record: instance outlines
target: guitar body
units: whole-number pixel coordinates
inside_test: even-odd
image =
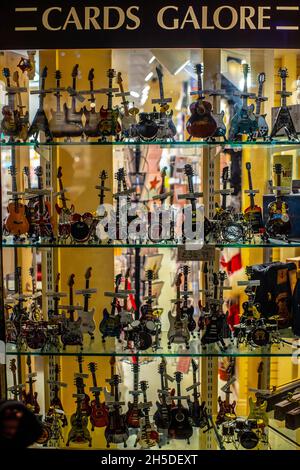
[[[126,442],[129,437],[129,432],[125,420],[125,416],[120,414],[118,410],[114,410],[109,413],[109,422],[105,430],[105,436],[107,443],[107,447],[110,448],[110,443],[117,444],[124,443],[124,447],[126,447]]]
[[[246,208],[244,213],[246,218],[251,224],[253,231],[257,233],[261,230],[260,229],[264,227],[262,216],[262,211],[260,207],[256,205],[252,206],[254,207],[250,207]]]
[[[251,137],[258,131],[258,124],[254,112],[254,105],[252,104],[246,108],[237,106],[235,107],[236,113],[233,117],[231,123],[230,131],[229,132],[229,136],[230,140],[235,140],[239,135],[243,135],[245,134]]]
[[[223,111],[220,113],[216,114],[212,113],[213,119],[215,120],[217,127],[217,128],[213,136],[214,137],[225,137],[226,135],[226,127],[224,121],[225,112]]]
[[[33,349],[34,350],[41,349],[44,345],[46,342],[46,335],[40,324],[41,323],[33,323],[33,324],[26,326],[26,342],[29,348]]]
[[[196,322],[194,319],[194,310],[193,306],[188,306],[190,307],[184,308],[182,310],[182,317],[186,316],[188,320],[187,322],[188,330],[192,333],[196,328]]]
[[[28,137],[29,137],[33,136],[34,140],[37,140],[38,134],[40,132],[44,132],[46,137],[46,142],[51,141],[53,140],[53,136],[50,130],[49,125],[48,119],[44,110],[45,109],[38,109],[34,118],[28,131]]]
[[[258,137],[266,138],[267,137],[269,132],[269,128],[266,119],[266,114],[262,115],[260,115],[256,117],[258,126]]]
[[[215,343],[219,341],[221,342],[223,347],[226,346],[222,337],[222,333],[224,322],[224,317],[220,315],[213,313],[208,319],[206,323],[205,331],[201,339],[201,344],[203,345]]]
[[[187,122],[186,128],[188,133],[191,137],[202,138],[208,138],[214,135],[217,129],[217,125],[212,115],[212,106],[210,102],[203,100],[198,100],[190,106],[191,115]]]
[[[269,420],[266,410],[267,410],[268,402],[265,400],[260,403],[258,402],[260,401],[253,401],[252,397],[250,397],[249,400],[250,413],[249,414],[248,419],[252,419],[259,420],[259,419],[263,420],[264,423],[267,427]]]
[[[53,137],[58,138],[67,137],[68,127],[66,124],[66,116],[64,111],[55,111],[51,108],[51,118],[49,122],[49,127]]]
[[[81,321],[77,320],[76,321],[72,321],[69,319],[64,319],[62,325],[61,341],[62,341],[64,348],[64,350],[67,345],[78,345],[82,346],[83,340],[83,335],[81,329]]]
[[[88,442],[90,448],[92,444],[92,441],[90,433],[88,429],[88,417],[80,415],[79,417],[77,413],[74,413],[71,417],[71,430],[69,431],[68,438],[66,445],[68,447],[71,442],[78,444],[84,444]]]
[[[139,116],[139,123],[135,126],[134,131],[139,138],[144,141],[151,141],[155,140],[156,137],[159,130],[159,128],[157,124],[153,118],[151,114],[145,113],[140,113]]]
[[[189,404],[190,415],[192,419],[193,425],[195,427],[200,428],[204,428],[207,424],[207,417],[205,412],[205,408],[206,406],[204,401],[200,406],[199,400],[197,400],[190,403]]]
[[[120,124],[118,120],[119,114],[118,108],[110,110],[102,106],[100,110],[100,117],[101,117],[99,125],[99,131],[100,135],[104,137],[117,135],[121,132],[121,128]]]
[[[19,119],[19,115],[18,111],[13,111],[10,107],[6,105],[7,106],[3,106],[2,111],[3,118],[1,122],[1,130],[3,134],[8,136],[13,139],[19,136],[19,127],[18,123]]]
[[[140,420],[143,416],[142,410],[136,407],[134,403],[129,402],[128,405],[128,410],[126,414],[126,422],[129,428],[139,428],[140,426]]]
[[[87,111],[89,110],[85,107],[84,106],[83,113],[85,115],[86,121],[84,128],[84,132],[87,137],[99,137],[100,135],[100,128],[99,128],[101,120],[101,116],[100,112],[96,112],[95,110]]]
[[[285,132],[288,138],[291,139],[297,140],[298,138],[297,133],[288,107],[281,107],[278,112],[270,137],[271,139],[276,136],[283,129]]]
[[[169,343],[180,344],[185,343],[187,346],[190,338],[190,333],[188,327],[188,319],[189,318],[185,317],[180,320],[175,319],[177,317],[172,315],[171,311],[168,312],[168,317],[170,325],[169,329],[168,334],[167,333]]]
[[[7,209],[9,215],[7,217],[5,221],[5,227],[8,232],[13,235],[18,236],[29,232],[29,223],[26,215],[27,211],[26,210],[26,206],[18,202],[10,202]]]
[[[82,334],[88,334],[93,337],[93,333],[96,329],[96,325],[93,316],[94,318],[95,309],[93,309],[87,312],[82,311],[78,312],[78,317],[81,321],[80,329],[81,329]]]
[[[142,426],[141,429],[137,435],[136,444],[139,444],[142,449],[148,449],[157,445],[160,439],[159,434],[155,429],[152,425],[149,427]]]
[[[51,215],[51,206],[49,202],[50,201],[44,201],[44,211],[45,212],[41,213],[39,200],[34,205],[33,209],[34,213],[34,225],[39,226],[36,228],[36,232],[42,237],[48,237],[52,238],[53,236],[53,225]]]
[[[173,139],[177,132],[175,125],[173,121],[173,111],[169,112],[164,112],[160,113],[159,128],[156,138],[159,140],[162,139]]]
[[[64,411],[62,403],[58,395],[51,400],[50,405],[49,412],[48,410],[47,416],[53,416],[55,408],[56,409],[58,409]],[[63,414],[62,416],[61,414],[62,427],[64,427],[68,425],[68,420],[65,414]]]
[[[133,115],[127,115],[123,114],[121,117],[121,121],[122,135],[124,135],[126,137],[131,136],[131,128],[137,124],[136,119],[137,118]]]
[[[193,434],[193,429],[189,415],[189,411],[182,406],[172,408],[170,412],[170,424],[168,433],[170,438],[184,440],[188,440]]]
[[[32,408],[33,413],[35,414],[39,414],[40,412],[40,407],[37,400],[38,393],[36,392],[35,392],[31,395],[30,393],[26,393],[25,389],[24,391],[23,389],[22,396],[23,397],[22,399],[23,403],[30,408]]]
[[[63,110],[64,108],[65,120],[65,124],[66,126],[64,130],[67,137],[81,137],[84,131],[82,120],[83,110],[78,111],[78,112],[74,109],[68,107],[66,103],[64,103]]]
[[[273,236],[280,235],[286,235],[286,236],[290,233],[291,229],[291,224],[290,219],[288,213],[288,206],[286,202],[282,201],[275,201],[270,203],[268,207],[269,217],[266,223],[266,229],[267,233]]]
[[[158,431],[160,432],[164,430],[169,429],[170,420],[169,417],[169,410],[167,405],[159,402],[157,401],[156,403],[157,409],[155,413],[154,414],[153,419],[157,428]]]
[[[106,308],[103,311],[103,318],[100,323],[99,328],[100,331],[103,339],[106,337],[114,337],[119,338],[121,333],[121,328],[120,317],[117,313],[117,315],[110,315]]]
[[[105,404],[106,403],[100,403],[95,399],[91,402],[91,406],[90,421],[92,426],[92,430],[96,427],[103,427],[107,426],[109,422],[109,418],[108,409]]]
[[[235,410],[236,404],[235,400],[231,403],[227,403],[225,399],[224,402],[219,396],[218,401],[219,407],[219,411],[216,419],[216,423],[218,426],[223,423],[226,419],[225,415],[229,414],[230,415],[236,416]]]

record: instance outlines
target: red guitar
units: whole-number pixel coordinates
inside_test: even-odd
[[[38,393],[33,391],[33,384],[37,381],[32,379],[38,375],[32,371],[31,363],[31,359],[30,355],[28,355],[26,363],[28,368],[28,381],[26,382],[29,386],[29,391],[27,394],[26,390],[23,390],[22,395],[24,404],[33,411],[34,414],[39,414],[40,412],[40,407],[37,400]]]
[[[109,421],[108,414],[108,409],[105,403],[100,403],[100,395],[102,388],[97,386],[97,380],[96,375],[97,365],[95,362],[91,362],[88,364],[88,368],[92,375],[93,385],[90,389],[94,396],[94,400],[92,400],[91,405],[91,409],[90,420],[92,428],[90,429],[93,431],[95,427],[103,427],[107,426]]]
[[[235,419],[236,417],[235,409],[236,405],[236,401],[230,402],[230,394],[232,393],[230,390],[230,386],[234,383],[236,379],[233,374],[234,362],[235,361],[231,361],[226,371],[228,375],[228,380],[225,385],[222,389],[225,393],[225,400],[222,400],[220,396],[218,398],[219,409],[216,421],[217,426],[221,425],[226,419],[226,418],[231,419]]]
[[[142,411],[139,406],[138,400],[139,390],[139,368],[138,359],[135,355],[132,358],[133,381],[133,391],[129,392],[133,395],[133,402],[128,402],[128,410],[126,414],[126,422],[129,428],[139,428],[140,424],[140,418],[144,416]]]

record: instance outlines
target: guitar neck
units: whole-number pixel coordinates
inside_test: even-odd
[[[177,396],[180,397],[181,395],[181,385],[179,381],[177,384]],[[181,399],[179,397],[177,401],[178,408],[180,408],[182,405]]]
[[[61,198],[63,209],[67,209],[66,198],[64,193],[64,189],[63,185],[62,178],[60,178],[58,179],[59,183],[59,190],[61,194]]]
[[[124,114],[125,116],[129,116],[129,110],[128,103],[125,97],[124,86],[123,88],[123,84],[122,82],[120,83],[119,84],[121,94],[124,96],[122,103],[124,107]]]
[[[109,91],[108,94],[108,110],[111,111],[112,109],[112,92]],[[109,79],[109,89],[113,88],[112,87],[112,80],[113,80],[110,76]]]
[[[258,97],[256,105],[256,114],[259,116],[261,113],[261,101],[260,99],[263,95],[263,83],[261,83],[259,84],[258,93]]]
[[[73,77],[72,88],[73,86],[74,93],[72,97],[72,103],[71,108],[72,106],[72,112],[75,113],[76,113],[76,98],[75,94],[76,90],[76,77]]]
[[[160,95],[160,99],[163,104],[164,101],[164,91],[163,82],[163,78],[160,74],[159,76],[159,85]]]
[[[89,306],[89,294],[85,294],[84,297],[84,311],[87,312],[88,312]],[[90,284],[89,280],[86,280],[85,289],[88,290],[89,288],[89,284]]]
[[[197,402],[198,400],[198,395],[197,388],[194,388],[193,390],[193,394],[194,402]],[[196,372],[197,371],[193,370],[193,385],[195,386],[197,382]]]
[[[39,109],[41,112],[44,108],[44,98],[45,82],[45,78],[43,78],[42,81],[41,90],[39,96]]]
[[[287,106],[287,98],[284,94],[281,99],[282,99],[282,104],[280,105],[284,108],[288,107]],[[284,76],[282,79],[282,92],[286,93],[286,79]]]
[[[73,294],[73,289],[74,288],[70,287],[69,296],[69,302],[70,308],[69,312],[70,316],[70,321],[73,322],[74,322],[74,316],[73,301],[74,303]]]
[[[138,392],[139,388],[139,374],[138,365],[136,368],[134,365],[133,374],[134,375],[133,382],[133,386],[134,392]],[[138,395],[136,394],[134,394],[133,401],[135,407],[139,406],[138,405]]]
[[[276,186],[279,187],[281,186],[281,173],[280,173],[276,175]],[[281,200],[282,193],[280,189],[277,189],[276,192],[276,199]]]
[[[251,191],[253,190],[253,186],[252,179],[251,171],[252,170],[248,169],[248,180],[249,190]],[[255,205],[254,196],[251,192],[250,195],[250,205],[251,209],[253,209]]]
[[[57,80],[57,84],[56,87],[57,85],[56,100],[56,108],[58,113],[62,112],[61,111],[61,95],[59,90],[60,88],[60,80]]]

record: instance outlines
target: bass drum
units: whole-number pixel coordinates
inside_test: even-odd
[[[35,441],[37,444],[44,445],[48,442],[51,437],[51,429],[49,425],[45,423],[42,423],[42,433],[39,438]]]
[[[266,328],[260,327],[256,327],[253,331],[249,332],[248,337],[248,341],[256,346],[260,346],[260,347],[268,345],[270,340],[270,335]]]
[[[239,441],[241,445],[244,449],[250,450],[255,448],[258,445],[259,439],[257,435],[254,431],[250,430],[244,430],[239,433]]]
[[[70,230],[72,238],[77,242],[81,243],[87,241],[89,237],[90,231],[90,229],[88,225],[83,221],[78,221],[76,222],[71,224],[71,230]]]
[[[144,331],[140,331],[138,332],[134,332],[133,337],[134,346],[135,346],[137,350],[143,351],[146,350],[152,346],[152,338],[150,334]]]
[[[222,237],[225,242],[232,243],[236,243],[243,239],[244,234],[244,230],[242,224],[230,221],[222,228],[221,233]]]

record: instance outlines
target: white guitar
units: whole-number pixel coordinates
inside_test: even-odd
[[[95,322],[93,316],[94,318],[95,309],[89,310],[89,300],[92,294],[97,293],[97,289],[90,288],[90,281],[92,268],[90,266],[85,273],[85,289],[77,291],[76,290],[76,294],[84,296],[84,309],[78,312],[78,318],[81,322],[80,329],[83,334],[89,334],[92,340],[94,338],[94,333],[96,326]]]

